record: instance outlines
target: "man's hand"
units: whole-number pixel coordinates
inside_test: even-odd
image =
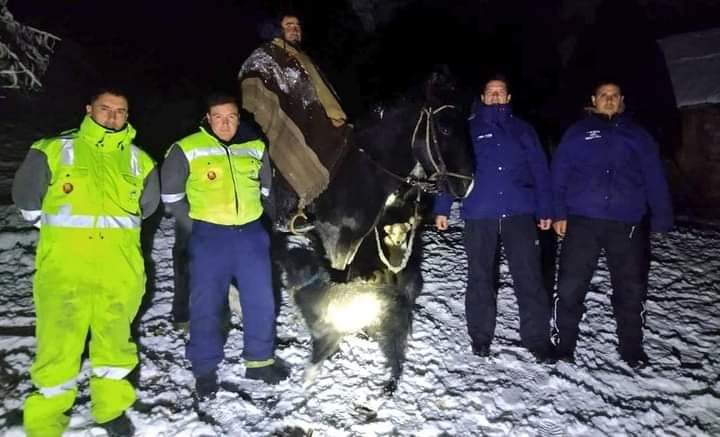
[[[552,220],[550,219],[545,218],[539,220],[537,225],[539,229],[543,230],[547,230],[550,229],[552,222]]]
[[[553,223],[552,222],[552,226],[557,235],[561,238],[562,238],[566,235],[567,227],[567,220],[558,220]]]
[[[439,231],[444,231],[448,229],[448,217],[444,215],[437,215],[435,219],[435,223],[436,227]]]

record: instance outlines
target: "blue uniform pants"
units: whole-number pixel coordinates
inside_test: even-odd
[[[546,350],[549,343],[550,319],[550,300],[544,286],[541,269],[541,257],[537,228],[534,218],[528,214],[500,219],[469,219],[465,221],[464,242],[468,258],[468,278],[466,294],[466,314],[469,334],[474,343],[489,345],[493,339],[496,321],[497,299],[497,265],[499,258],[499,243],[502,242],[507,258],[519,309],[520,335],[523,345],[530,350]]]
[[[196,377],[214,372],[224,357],[224,342],[223,321],[227,306],[228,288],[232,280],[238,287],[243,315],[244,345],[243,355],[246,360],[265,360],[273,357],[274,347],[276,306],[272,287],[269,237],[259,220],[240,226],[227,226],[198,221],[193,222],[189,245],[190,329],[190,340],[187,346],[186,354],[192,365],[192,370]]]
[[[567,234],[563,242],[560,259],[560,266],[557,296],[554,307],[559,343],[557,347],[560,353],[573,356],[579,333],[579,324],[585,309],[584,302],[602,250],[604,249],[613,290],[611,300],[617,324],[620,354],[624,356],[635,356],[642,350],[644,315],[644,303],[647,293],[648,256],[649,249],[647,229],[640,224],[636,224],[577,216],[569,216],[567,224]]]

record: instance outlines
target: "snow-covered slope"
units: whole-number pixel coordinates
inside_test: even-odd
[[[184,336],[173,329],[169,319],[172,288],[171,247],[173,242],[172,221],[164,219],[155,235],[152,256],[155,269],[153,297],[139,324],[141,352],[137,405],[129,413],[141,436],[299,436],[402,435],[425,436],[533,436],[670,435],[685,436],[720,435],[720,353],[717,347],[720,325],[720,235],[719,231],[683,228],[654,240],[646,347],[652,361],[650,366],[635,372],[619,360],[609,297],[610,285],[604,261],[593,280],[575,364],[539,365],[519,346],[517,309],[506,265],[503,261],[496,340],[489,360],[472,355],[465,331],[464,310],[465,261],[459,222],[444,235],[425,228],[424,289],[417,306],[404,375],[393,398],[382,397],[381,387],[388,376],[379,347],[370,340],[355,336],[344,342],[339,353],[325,364],[315,384],[304,390],[302,369],[310,354],[309,338],[294,307],[283,304],[278,333],[281,342],[278,353],[294,367],[291,379],[273,387],[243,379],[241,320],[234,318],[226,349],[228,357],[220,372],[225,386],[211,407],[212,420],[201,421],[191,406],[193,380],[184,357]],[[34,338],[23,335],[33,322],[31,286],[36,231],[22,223],[14,207],[0,207],[0,354],[0,435],[21,436],[22,401],[31,390],[28,372],[34,348]],[[102,436],[103,430],[92,427],[86,382],[74,409],[68,436]],[[86,381],[89,372],[86,364],[81,380]]]

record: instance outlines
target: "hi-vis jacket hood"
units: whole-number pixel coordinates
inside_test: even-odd
[[[114,147],[119,148],[129,147],[136,136],[136,130],[128,121],[122,129],[118,130],[107,129],[99,124],[88,115],[86,115],[83,120],[80,127],[77,131],[77,136],[90,144],[94,144],[102,148],[106,147],[110,148]]]

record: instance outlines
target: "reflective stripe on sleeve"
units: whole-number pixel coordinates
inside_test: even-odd
[[[161,194],[161,198],[163,203],[174,203],[179,201],[186,197],[186,193],[177,193],[175,194]]]
[[[41,210],[26,210],[20,209],[20,211],[24,219],[29,222],[34,223],[39,219],[42,213]]]

